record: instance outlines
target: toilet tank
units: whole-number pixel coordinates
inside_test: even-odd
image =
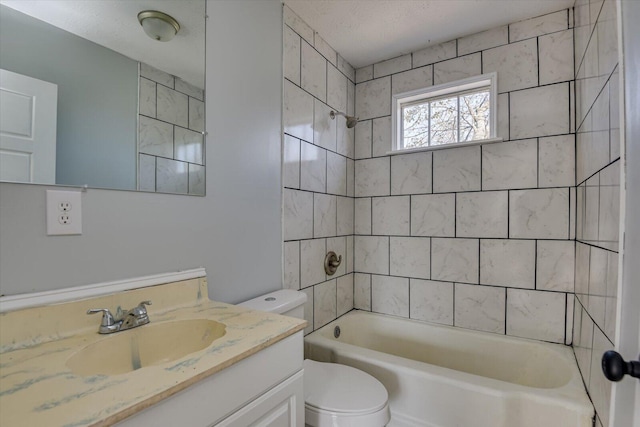
[[[305,293],[289,289],[285,289],[263,295],[247,301],[237,304],[240,306],[256,310],[264,311],[304,319],[304,307],[307,297]]]

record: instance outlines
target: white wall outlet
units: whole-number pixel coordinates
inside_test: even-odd
[[[81,199],[82,193],[78,191],[69,191],[47,190],[46,216],[47,226],[47,235],[77,235],[82,234],[82,216]]]

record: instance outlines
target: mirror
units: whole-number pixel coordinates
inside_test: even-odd
[[[205,0],[0,0],[0,176],[3,181],[23,182],[198,195],[204,195],[205,171],[204,85],[205,79]],[[169,41],[157,41],[146,34],[138,19],[138,13],[147,10],[157,10],[171,16],[180,25],[177,34]]]

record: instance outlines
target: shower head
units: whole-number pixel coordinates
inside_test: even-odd
[[[331,111],[330,114],[331,119],[335,119],[336,115],[340,115],[345,117],[346,119],[346,124],[347,128],[351,128],[355,127],[355,126],[359,120],[357,117],[347,115],[344,113],[337,111]]]

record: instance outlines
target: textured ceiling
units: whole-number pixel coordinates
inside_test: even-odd
[[[417,50],[421,48],[498,26],[556,11],[573,6],[574,0],[284,0],[284,2],[322,37],[352,65],[357,68]]]
[[[0,3],[113,50],[133,59],[141,61],[167,72],[201,88],[204,88],[205,4],[203,0],[57,0],[1,0]],[[137,19],[137,14],[141,11],[150,9],[162,11],[174,17],[181,25],[180,31],[173,40],[165,43],[154,41],[145,34]]]

